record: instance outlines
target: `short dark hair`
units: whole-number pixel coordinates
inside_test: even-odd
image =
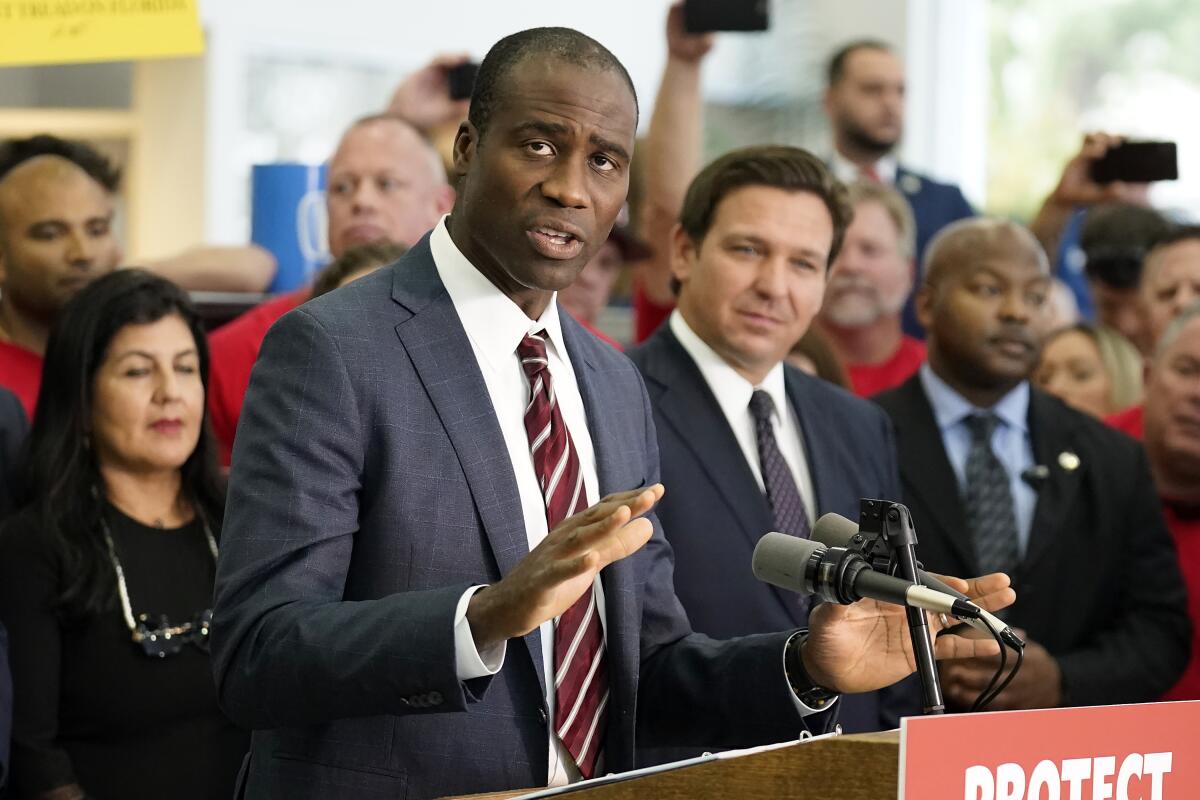
[[[865,38],[851,41],[836,50],[829,60],[827,68],[827,86],[832,87],[844,77],[847,61],[856,51],[866,49],[891,53],[893,48],[883,40]]]
[[[808,151],[791,146],[768,145],[748,147],[732,151],[711,162],[697,175],[688,188],[680,216],[681,226],[694,243],[701,243],[711,226],[717,207],[726,196],[739,189],[750,186],[763,186],[793,192],[809,192],[821,199],[830,213],[833,224],[833,238],[826,265],[832,265],[841,247],[845,231],[853,216],[853,209],[845,186],[837,180],[821,160]]]
[[[120,180],[120,171],[108,158],[86,143],[79,141],[62,139],[49,134],[38,134],[27,138],[7,140],[0,144],[0,180],[20,164],[40,156],[57,156],[73,163],[110,193],[116,193]]]
[[[633,96],[636,110],[637,94],[628,72],[614,54],[597,41],[574,29],[559,27],[542,27],[517,32],[501,39],[490,49],[481,63],[473,87],[467,119],[482,138],[504,88],[504,84],[514,67],[530,57],[543,56],[554,58],[590,70],[616,72],[624,81]]]
[[[382,267],[394,262],[404,255],[407,250],[405,246],[387,241],[377,241],[353,247],[344,252],[341,257],[333,261],[322,269],[313,283],[312,298],[316,298],[337,288],[346,277],[356,272],[374,267]]]
[[[101,613],[117,605],[115,578],[99,528],[105,501],[103,480],[95,448],[89,445],[94,399],[94,378],[115,335],[127,325],[151,323],[172,315],[180,315],[192,334],[199,359],[201,381],[208,391],[209,355],[203,326],[185,291],[165,279],[140,269],[123,269],[97,279],[79,291],[60,313],[48,340],[34,422],[28,443],[28,464],[23,513],[62,555],[64,567],[56,609],[64,619],[80,619]],[[218,533],[224,513],[224,494],[205,411],[199,443],[181,467],[181,492],[199,516]]]
[[[1091,279],[1118,290],[1136,289],[1140,281],[1144,258],[1154,244],[1171,231],[1171,224],[1162,214],[1148,207],[1124,202],[1115,202],[1098,206],[1087,212],[1080,233],[1079,244],[1086,258],[1085,273]]]

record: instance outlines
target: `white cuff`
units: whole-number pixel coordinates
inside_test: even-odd
[[[454,623],[454,632],[457,679],[464,681],[496,674],[502,667],[506,651],[506,641],[482,652],[478,651],[466,614],[470,599],[479,590],[486,587],[481,585],[472,587],[463,594],[456,608]]]
[[[803,717],[827,711],[840,699],[840,694],[832,699],[826,704],[819,709],[810,707],[802,701],[792,688],[787,672],[787,648],[785,645],[782,663],[785,685],[788,686],[789,695],[800,716]]]

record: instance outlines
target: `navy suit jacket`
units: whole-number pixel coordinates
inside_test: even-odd
[[[496,676],[462,683],[456,678],[453,621],[458,599],[470,585],[497,582],[528,553],[516,479],[484,381],[455,308],[438,276],[426,237],[394,265],[304,305],[281,319],[267,336],[252,377],[236,441],[217,579],[212,649],[219,698],[232,719],[254,730],[252,750],[241,780],[247,797],[334,798],[426,797],[545,785],[548,748],[542,654],[538,632],[510,642],[503,669]],[[655,534],[643,549],[603,570],[611,693],[604,755],[606,772],[632,768],[636,740],[738,745],[794,738],[802,727],[782,671],[784,632],[719,643],[693,632],[673,591],[672,554],[653,515]],[[646,392],[632,363],[563,314],[561,323],[594,441],[601,495],[659,481],[657,444]]]
[[[13,690],[8,656],[7,635],[4,625],[0,624],[0,797],[4,797],[2,788],[6,785],[9,771],[9,765],[13,700]]]
[[[653,407],[665,494],[656,511],[675,555],[675,589],[695,629],[716,638],[785,630],[807,624],[795,594],[758,581],[751,571],[752,552],[759,539],[774,527],[770,507],[719,404],[699,368],[665,323],[648,341],[628,353],[641,372]],[[900,499],[901,493],[890,422],[877,407],[833,385],[784,364],[786,391],[799,422],[816,498],[815,517],[833,511],[857,522],[861,497]],[[913,697],[910,709],[895,696],[883,713],[877,693],[842,697],[838,720],[847,730],[862,731],[894,726],[898,713],[920,713],[919,696]]]
[[[900,166],[897,170],[894,187],[903,194],[912,208],[916,223],[916,272],[914,286],[920,286],[922,274],[924,254],[931,239],[944,227],[955,221],[974,216],[974,211],[957,185],[938,182]],[[903,311],[903,325],[906,333],[924,339],[924,331],[916,319],[912,293]]]
[[[1049,475],[1039,486],[1027,553],[1012,575],[1017,600],[1004,614],[1010,625],[1023,628],[1059,660],[1067,705],[1093,705],[1152,701],[1173,685],[1188,661],[1191,630],[1186,610],[1186,591],[1142,444],[1035,389],[1030,396],[1028,422],[1036,463],[1046,467]],[[919,539],[918,554],[928,570],[956,575],[980,573],[962,499],[934,414],[918,374],[899,387],[872,398],[889,414],[895,427],[904,493]]]

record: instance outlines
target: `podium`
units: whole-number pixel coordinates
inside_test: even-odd
[[[573,800],[684,800],[688,798],[712,798],[722,800],[751,800],[755,798],[789,798],[793,800],[894,800],[897,796],[899,731],[835,736],[727,758],[719,758],[667,771],[592,787],[581,786],[565,795]],[[508,800],[537,790],[527,790],[460,796],[457,800]]]

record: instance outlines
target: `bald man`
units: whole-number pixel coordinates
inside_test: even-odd
[[[454,190],[449,186],[441,159],[430,143],[411,125],[398,117],[384,114],[360,118],[346,131],[328,164],[326,203],[329,224],[328,239],[330,252],[336,260],[353,247],[373,242],[388,242],[408,247],[418,241],[454,204]],[[230,464],[233,441],[251,371],[266,332],[277,319],[310,298],[307,288],[264,303],[215,332],[209,339],[212,367],[208,396],[211,421],[223,465]]]
[[[1181,574],[1142,448],[1136,442],[1030,386],[1029,379],[1046,325],[1051,279],[1044,251],[1027,230],[1006,220],[976,219],[955,223],[933,239],[915,306],[927,332],[928,362],[904,385],[874,398],[893,419],[904,495],[920,538],[919,555],[928,569],[948,573],[1001,570],[1011,575],[1019,599],[1007,615],[1008,623],[1027,632],[1025,666],[991,708],[1006,709],[1141,702],[1155,699],[1175,682],[1187,663],[1190,631]],[[979,661],[945,666],[941,675],[948,703],[964,710],[973,702],[994,674],[995,663]]]
[[[112,231],[116,174],[105,162],[90,160],[82,152],[76,160],[56,155],[40,155],[15,165],[0,177],[0,384],[18,395],[28,417],[32,418],[40,382],[42,358],[53,322],[64,305],[83,285],[117,267],[122,251]]]

